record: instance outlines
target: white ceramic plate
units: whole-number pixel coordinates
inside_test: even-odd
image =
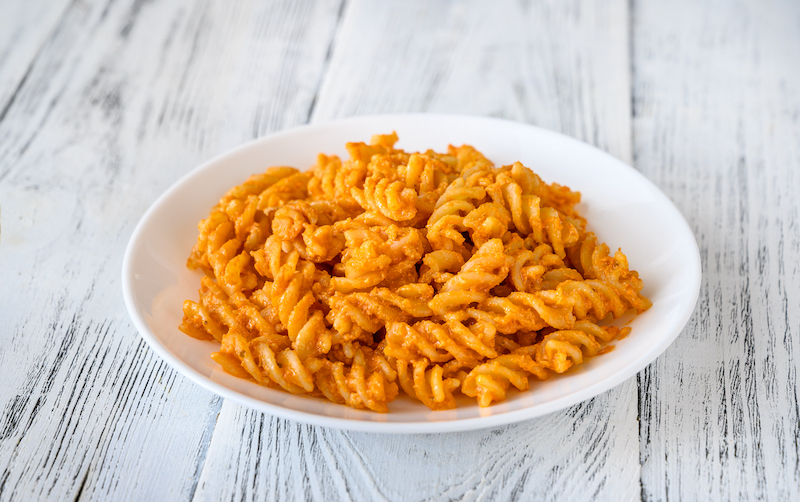
[[[636,374],[665,350],[683,328],[693,310],[699,291],[701,272],[698,246],[685,220],[670,200],[640,173],[610,155],[570,137],[520,123],[481,117],[414,114],[363,117],[292,129],[253,141],[203,164],[175,184],[152,205],[134,231],[125,255],[122,274],[124,297],[132,320],[148,344],[173,367],[208,390],[257,410],[306,423],[363,431],[413,433],[469,430],[511,423],[559,410],[602,393]],[[505,401],[481,410],[473,399],[463,398],[455,410],[434,412],[403,395],[391,404],[388,415],[362,411],[316,399],[295,396],[226,375],[210,357],[217,345],[190,338],[178,330],[184,299],[197,300],[200,274],[188,270],[184,265],[197,236],[197,224],[228,189],[243,182],[248,176],[274,165],[289,165],[304,169],[313,165],[319,152],[346,157],[345,142],[368,141],[373,134],[395,132],[399,134],[398,147],[412,151],[431,149],[442,152],[449,145],[473,144],[498,166],[519,160],[547,181],[566,185],[582,193],[581,211],[601,241],[626,252],[632,269],[638,270],[645,285],[643,293],[652,300],[653,306],[629,324],[633,331],[609,353],[592,359],[572,372],[545,382],[532,381],[531,390],[523,393],[513,391]]]

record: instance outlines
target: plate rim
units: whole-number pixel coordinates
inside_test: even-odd
[[[695,236],[685,217],[666,194],[638,170],[600,148],[568,135],[530,124],[501,118],[462,114],[418,113],[395,113],[357,116],[294,126],[250,140],[216,155],[188,171],[174,182],[154,200],[140,218],[129,239],[122,261],[122,286],[124,302],[129,315],[140,335],[154,351],[172,367],[198,385],[222,397],[259,411],[306,424],[353,431],[403,434],[453,432],[491,428],[519,422],[552,413],[595,397],[623,383],[661,356],[685,328],[696,308],[702,282],[702,268],[699,249]],[[220,162],[264,142],[274,141],[297,132],[343,125],[392,120],[464,120],[530,129],[540,135],[549,135],[578,143],[626,168],[661,197],[673,214],[669,216],[677,225],[680,233],[694,244],[689,251],[692,259],[686,262],[686,273],[694,280],[693,295],[690,304],[675,323],[676,329],[635,359],[606,378],[579,390],[537,405],[491,415],[440,421],[426,421],[386,422],[334,417],[294,409],[260,400],[227,387],[203,375],[176,356],[157,338],[141,315],[134,301],[132,279],[134,272],[132,265],[134,251],[152,216],[165,201],[186,182]]]

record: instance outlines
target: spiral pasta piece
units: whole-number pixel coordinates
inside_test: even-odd
[[[434,250],[456,250],[467,256],[469,252],[464,245],[465,237],[461,234],[468,230],[463,219],[476,207],[475,201],[480,201],[485,198],[485,190],[481,187],[469,187],[465,186],[463,179],[459,178],[449,186],[437,201],[436,206],[426,224],[427,238]]]
[[[615,318],[620,318],[631,306],[627,304],[614,288],[601,281],[595,280],[580,281],[576,280],[564,280],[559,282],[555,290],[540,291],[537,295],[559,306],[569,308],[577,319],[603,320],[609,313]]]
[[[508,273],[510,262],[509,258],[504,254],[502,241],[498,239],[492,239],[479,248],[475,254],[468,260],[457,274],[443,285],[442,291],[447,292],[452,291],[465,290],[486,292],[504,280]]]
[[[456,404],[453,392],[460,387],[460,381],[456,378],[445,378],[443,366],[436,364],[431,366],[429,360],[423,359],[408,360],[396,359],[398,381],[406,394],[420,401],[429,408],[433,410],[443,410],[455,408]]]
[[[469,212],[464,219],[463,224],[468,230],[471,239],[474,245],[479,248],[489,241],[496,239],[500,239],[507,233],[511,219],[509,212],[503,207],[495,203],[487,202],[477,207]]]
[[[499,356],[472,369],[464,379],[461,389],[464,394],[477,398],[479,405],[483,407],[489,406],[493,401],[500,401],[505,399],[509,386],[512,385],[521,391],[529,390],[529,376],[533,375],[542,381],[549,377],[546,367],[526,354],[517,354],[513,353]]]
[[[458,273],[449,278],[443,285],[440,292],[430,301],[429,305],[433,311],[440,315],[460,309],[471,303],[480,302],[488,295],[488,291],[502,282],[508,274],[510,260],[508,256],[504,254],[502,242],[498,239],[494,239],[484,244],[461,268]]]
[[[363,334],[368,334],[371,339],[371,334],[376,332],[389,322],[409,320],[409,316],[400,309],[366,293],[354,293],[346,294],[336,293],[329,301],[330,311],[326,317],[342,340],[346,341],[358,339]]]
[[[330,401],[347,405],[356,408],[367,409],[384,413],[388,411],[388,403],[392,401],[398,393],[397,376],[396,370],[390,365],[382,355],[366,347],[359,347],[354,350],[351,365],[343,362],[318,359],[311,361],[308,366],[313,373],[316,384],[323,395]]]
[[[535,358],[537,363],[558,373],[562,373],[575,364],[582,364],[584,356],[595,356],[601,347],[590,333],[580,330],[560,330],[546,335],[542,341],[538,343]]]
[[[236,344],[237,353],[244,353],[242,357],[244,367],[259,383],[263,383],[265,378],[289,392],[297,394],[310,393],[315,388],[312,374],[293,349],[287,348],[275,354],[268,341],[258,338],[251,341],[249,350],[243,348],[238,344]],[[255,363],[254,366],[250,361],[251,357]]]
[[[387,286],[399,286],[416,281],[416,264],[424,253],[424,239],[418,229],[394,226],[380,227],[368,226],[356,221],[347,221],[333,226],[344,234],[346,242],[345,248],[341,255],[341,268],[345,276],[332,278],[333,287],[340,291],[347,292],[362,290],[380,285]]]
[[[416,214],[417,192],[413,189],[408,187],[403,181],[382,177],[378,175],[372,175],[365,180],[363,189],[354,188],[350,191],[353,197],[365,210],[376,211],[397,222],[402,222],[412,219]]]
[[[495,357],[497,354],[493,347],[494,331],[482,324],[475,323],[469,327],[462,324],[456,319],[451,319],[447,322],[441,323],[425,320],[411,325],[405,322],[387,322],[384,352],[387,356],[408,360],[423,357],[433,362],[444,362],[455,359],[467,364],[473,364],[485,357]]]
[[[406,164],[398,167],[398,176],[404,181],[405,185],[415,190],[417,195],[415,202],[417,215],[411,223],[415,226],[425,225],[434,210],[437,202],[449,184],[458,174],[457,159],[451,156],[437,155],[431,151],[426,153],[412,153]]]
[[[420,269],[420,275],[419,280],[423,283],[431,283],[442,284],[446,282],[456,274],[461,268],[464,265],[465,261],[461,254],[454,251],[442,250],[437,250],[426,254],[423,258],[423,263]]]
[[[525,247],[515,250],[511,250],[508,245],[505,252],[514,258],[510,268],[509,277],[513,286],[516,291],[530,292],[537,289],[543,289],[546,274],[554,270],[564,268],[564,261],[555,254],[550,246],[546,244],[540,244],[532,250]]]
[[[211,317],[207,309],[200,304],[187,299],[183,305],[183,309],[184,317],[179,327],[181,331],[194,338],[202,340],[214,340],[221,341],[223,335],[225,331],[221,325]]]
[[[335,232],[332,224],[346,218],[347,214],[344,209],[334,203],[294,201],[278,208],[275,212],[272,222],[273,234],[283,242],[289,243],[297,251],[301,258],[317,263],[329,261],[338,255],[343,249],[345,242],[344,237]]]
[[[519,171],[524,170],[521,164],[517,162],[508,170],[498,172],[495,177],[495,182],[488,187],[487,191],[494,203],[503,207],[507,210],[512,221],[515,229],[521,236],[526,237],[532,233],[537,242],[542,242],[542,227],[540,215],[540,205],[539,190],[532,194],[531,190],[540,188],[541,180],[531,173],[535,180],[530,180],[526,178],[519,180],[526,186],[526,191],[516,178],[522,178],[523,174]]]
[[[279,180],[260,193],[258,197],[258,208],[263,211],[268,208],[279,207],[290,201],[305,198],[307,195],[307,185],[312,176],[311,173],[304,173],[298,172]]]
[[[520,330],[537,331],[549,326],[560,328],[572,328],[575,318],[569,308],[548,304],[538,293],[530,293],[514,292],[505,297],[494,297],[488,298],[479,305],[477,309],[470,309],[470,314],[478,317],[490,319],[500,333],[513,333]]]
[[[627,258],[621,251],[617,251],[612,259],[607,244],[598,245],[596,236],[592,232],[588,232],[571,255],[571,260],[586,279],[598,279],[611,286],[629,305],[640,313],[646,310],[651,306],[651,302],[641,294],[643,284],[636,271],[630,271]]]
[[[349,194],[350,187],[341,187],[341,181],[338,176],[342,168],[342,163],[340,158],[336,155],[330,156],[320,153],[317,157],[317,162],[313,169],[313,174],[307,186],[309,197],[313,200],[318,200],[333,201],[345,193]]]
[[[230,294],[236,291],[251,289],[255,288],[257,284],[257,279],[251,265],[250,255],[242,249],[242,241],[236,238],[234,232],[234,225],[225,215],[219,214],[211,217],[217,224],[208,234],[205,240],[205,248],[202,258],[195,262],[190,257],[190,267],[198,267],[214,274],[219,280],[221,286]]]

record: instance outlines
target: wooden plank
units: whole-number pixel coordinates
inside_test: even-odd
[[[555,414],[506,427],[472,432],[402,436],[347,432],[305,425],[264,415],[226,401],[222,408],[195,498],[199,500],[251,500],[267,498],[274,500],[635,500],[639,494],[638,446],[635,424],[629,424],[628,410],[635,410],[635,382],[628,382],[620,389]]]
[[[43,47],[44,42],[50,38],[54,28],[62,17],[68,5],[68,0],[6,0],[0,4],[0,121],[12,101],[15,94],[25,81],[36,55]]]
[[[634,3],[634,129],[636,166],[668,194],[687,217],[700,245],[704,274],[700,299],[692,320],[673,346],[641,375],[641,419],[642,493],[645,500],[796,500],[800,498],[800,434],[796,354],[800,354],[800,204],[796,195],[800,194],[800,67],[797,63],[800,52],[800,4],[791,1],[687,2],[640,1]]]
[[[312,114],[313,121],[384,112],[421,111],[485,114],[526,121],[563,131],[598,145],[621,158],[630,160],[630,113],[627,6],[623,1],[593,2],[576,1],[539,4],[504,2],[358,2],[348,3],[334,43],[330,66]],[[609,392],[559,413],[507,427],[490,430],[449,434],[400,436],[345,432],[307,426],[265,416],[226,401],[223,405],[195,496],[196,500],[293,500],[297,499],[354,500],[634,500],[640,495],[635,381],[629,381]]]
[[[533,124],[564,133],[593,144],[629,163],[631,159],[630,128],[630,88],[628,46],[628,15],[625,3],[617,1],[585,2],[577,1],[537,3],[505,1],[486,4],[479,2],[399,2],[369,6],[358,2],[349,7],[334,45],[335,51],[311,121],[366,114],[405,112],[463,113],[499,117]]]
[[[0,500],[88,499],[99,500],[184,500],[192,498],[222,401],[174,372],[148,349],[129,321],[121,298],[119,277],[123,250],[138,218],[162,191],[202,160],[254,136],[307,120],[339,11],[338,2],[185,2],[73,2],[31,63],[29,73],[0,123],[0,199],[3,205],[3,229],[0,259],[4,269],[0,298],[3,313],[0,400]]]

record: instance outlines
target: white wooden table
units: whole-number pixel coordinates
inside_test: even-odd
[[[796,354],[800,357],[800,5],[797,1],[593,0],[465,2],[447,1],[65,0],[2,0],[0,10],[0,500],[640,500],[800,500],[800,411]],[[668,195],[688,219],[700,246],[705,277],[696,311],[678,340],[646,370],[613,390],[561,412],[503,428],[451,434],[399,436],[347,432],[297,424],[226,402],[178,375],[148,348],[131,325],[121,297],[120,273],[123,250],[138,219],[160,193],[199,163],[244,141],[291,126],[355,115],[405,111],[442,112],[495,116],[544,126],[587,141],[634,165]]]

